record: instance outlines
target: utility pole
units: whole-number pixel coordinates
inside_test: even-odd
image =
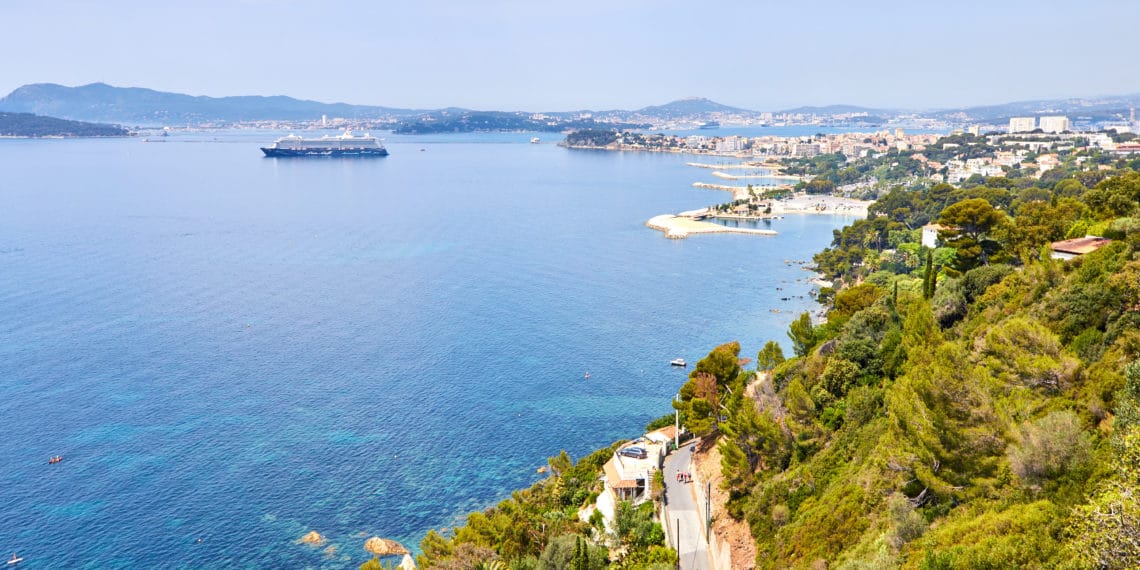
[[[706,543],[709,542],[711,529],[711,481],[706,484],[706,533]]]
[[[677,557],[676,570],[680,570],[680,532],[679,517],[675,518],[676,524],[676,534],[677,538],[676,545],[676,551]]]
[[[675,409],[675,449],[679,449],[679,410]]]

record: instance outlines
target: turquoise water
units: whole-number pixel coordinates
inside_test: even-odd
[[[535,468],[563,448],[577,457],[619,438],[635,435],[649,419],[670,412],[668,402],[685,376],[667,362],[680,356],[694,362],[718,343],[738,338],[750,356],[769,338],[781,339],[795,313],[809,306],[807,273],[783,260],[809,259],[847,219],[793,216],[772,223],[780,236],[712,235],[674,242],[643,226],[648,217],[725,200],[727,193],[690,187],[693,181],[715,181],[677,155],[569,151],[550,144],[527,144],[528,134],[389,138],[390,158],[375,160],[271,160],[259,156],[265,133],[177,135],[162,145],[130,140],[0,141],[0,455],[0,554],[17,551],[31,567],[307,567],[352,568],[368,558],[360,546],[367,536],[385,535],[415,547],[428,529],[453,526],[465,512],[486,507],[536,480]],[[294,543],[308,530],[319,530],[337,548],[334,553]]]

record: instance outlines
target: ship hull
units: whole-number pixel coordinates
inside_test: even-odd
[[[266,157],[383,157],[389,154],[387,150],[383,148],[336,149],[293,149],[271,148],[261,147]]]

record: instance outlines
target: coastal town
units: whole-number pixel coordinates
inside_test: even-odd
[[[1083,170],[1110,170],[1117,161],[1140,159],[1140,143],[1134,108],[1125,122],[1100,125],[1097,131],[1075,131],[1067,116],[1013,117],[1001,131],[982,131],[981,124],[953,130],[946,134],[924,133],[907,134],[903,128],[870,132],[846,132],[803,136],[679,135],[609,130],[585,130],[569,133],[561,144],[569,148],[635,152],[667,152],[716,158],[715,162],[688,162],[689,166],[708,170],[715,181],[696,181],[692,186],[732,192],[732,201],[689,211],[655,216],[645,223],[673,240],[706,233],[735,233],[772,236],[778,233],[770,228],[743,226],[738,222],[768,221],[789,214],[823,214],[865,217],[872,201],[893,187],[915,189],[941,183],[977,185],[989,178],[1052,180]]]

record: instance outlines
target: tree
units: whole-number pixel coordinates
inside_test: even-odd
[[[687,382],[683,384],[679,393],[680,401],[673,401],[673,407],[682,413],[685,427],[696,435],[704,435],[712,432],[716,425],[717,416],[716,411],[720,406],[721,395],[727,393],[732,385],[739,384],[741,369],[738,358],[740,346],[737,341],[718,346],[697,363]]]
[[[782,349],[779,344],[774,341],[769,340],[760,351],[757,358],[757,370],[770,371],[786,360],[785,359]]]
[[[1069,546],[1078,559],[1093,567],[1104,568],[1140,568],[1140,468],[1140,431],[1129,429],[1120,439],[1120,453],[1114,455],[1114,466],[1117,472],[1115,477],[1101,484],[1095,496],[1085,505],[1079,507],[1075,510],[1069,532],[1073,539]]]
[[[829,321],[833,319],[840,321],[847,319],[856,313],[874,304],[885,293],[882,289],[871,283],[863,283],[839,292],[835,297],[834,307],[828,312]]]
[[[1137,203],[1140,199],[1140,172],[1134,172],[1121,176],[1111,177],[1097,183],[1094,189],[1087,192],[1084,197],[1088,205],[1102,218],[1128,216],[1137,210]]]
[[[548,464],[553,474],[559,476],[566,472],[573,466],[573,462],[570,456],[565,450],[561,450],[559,455],[548,458]]]
[[[985,198],[971,198],[956,203],[944,209],[940,214],[939,223],[948,228],[939,232],[940,238],[958,250],[960,269],[969,269],[976,265],[975,260],[979,259],[983,265],[988,265],[990,253],[996,252],[996,243],[988,239],[991,231],[1007,219],[1006,215],[992,206]]]
[[[936,276],[933,271],[933,252],[927,252],[923,281],[923,298],[928,300],[932,298],[934,293],[936,282]]]
[[[695,378],[704,372],[714,376],[718,385],[723,387],[728,385],[737,378],[741,371],[738,359],[740,348],[739,342],[733,342],[723,344],[715,348],[705,357],[698,362],[689,378]]]
[[[801,357],[806,355],[814,346],[816,342],[814,330],[809,313],[803,312],[789,327],[788,335],[793,343],[793,349],[796,355]]]

